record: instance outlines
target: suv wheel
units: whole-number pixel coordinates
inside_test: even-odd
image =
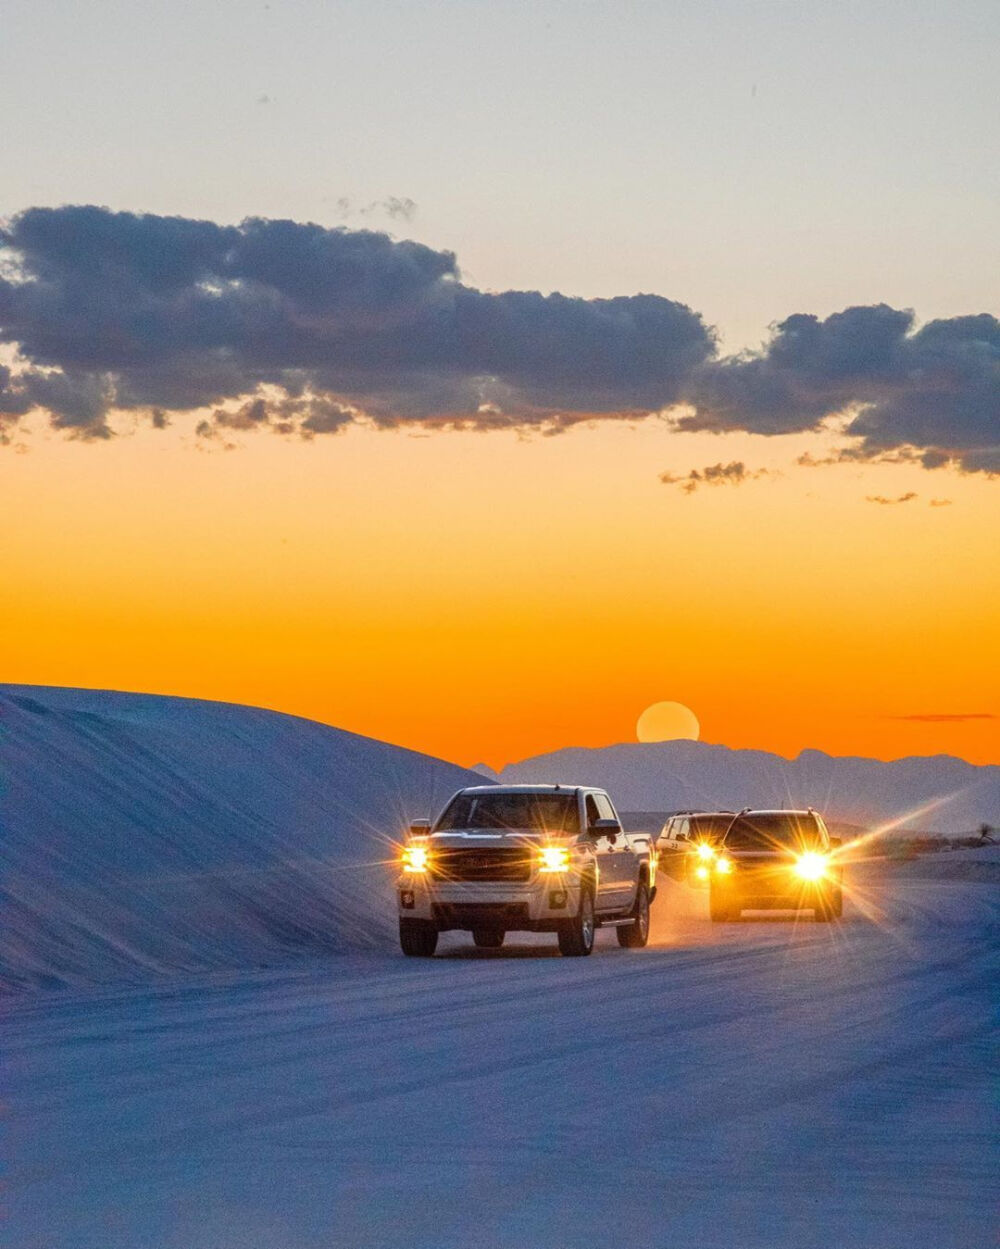
[[[709,903],[710,921],[715,922],[729,922],[739,918],[741,909],[738,905],[734,905],[730,899],[719,895],[715,888],[710,888]]]
[[[642,948],[647,945],[650,925],[650,906],[648,885],[645,880],[639,880],[635,903],[631,914],[634,922],[615,928],[619,945],[625,948]]]
[[[477,947],[487,949],[497,949],[503,946],[506,933],[502,931],[480,930],[473,930],[473,937],[474,943]]]
[[[558,943],[561,954],[565,956],[589,956],[593,950],[595,933],[594,900],[592,887],[584,883],[581,889],[578,913],[574,918],[562,922],[558,930]]]
[[[422,920],[399,918],[399,936],[401,949],[404,955],[412,957],[430,957],[435,953],[439,933],[432,923]]]

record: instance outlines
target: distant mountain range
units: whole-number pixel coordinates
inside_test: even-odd
[[[744,807],[812,806],[835,820],[868,827],[898,822],[898,828],[954,833],[975,830],[982,822],[1000,826],[1000,766],[975,766],[951,756],[911,757],[889,762],[857,757],[837,757],[807,749],[791,760],[767,752],[735,749],[701,742],[673,741],[653,744],[626,743],[600,748],[568,748],[508,765],[498,775],[480,767],[481,772],[509,783],[569,782],[607,787],[620,810],[662,811],[680,809],[740,809]]]

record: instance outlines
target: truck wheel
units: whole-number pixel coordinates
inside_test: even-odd
[[[841,917],[843,912],[843,895],[841,886],[832,886],[817,899],[817,904],[814,909],[814,917],[816,922],[830,922]]]
[[[616,934],[620,946],[633,949],[645,947],[648,941],[650,922],[649,890],[645,880],[640,880],[637,889],[636,900],[632,911],[633,923],[617,927]]]
[[[503,946],[506,933],[502,931],[478,930],[473,930],[473,937],[474,943],[477,947],[487,949],[497,949]]]
[[[741,908],[737,905],[733,905],[730,900],[719,896],[714,889],[710,889],[709,902],[709,913],[711,922],[729,922],[739,918]]]
[[[560,953],[564,956],[589,956],[593,949],[595,932],[594,903],[592,888],[585,884],[581,889],[578,913],[574,918],[562,922],[558,930],[558,942]]]
[[[426,921],[420,920],[399,918],[399,936],[401,949],[404,955],[412,957],[430,957],[435,953],[438,937],[438,932],[434,925]]]

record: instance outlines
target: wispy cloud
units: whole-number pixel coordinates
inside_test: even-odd
[[[355,217],[365,218],[382,215],[396,221],[412,221],[417,214],[417,203],[410,197],[389,196],[384,199],[358,204],[349,197],[341,196],[336,202],[339,215],[345,220]]]
[[[659,479],[663,484],[679,486],[685,493],[692,493],[702,486],[740,485],[751,480],[770,475],[768,469],[748,470],[742,461],[733,461],[726,464],[721,462],[698,469],[692,469],[687,474],[676,475],[666,471],[660,474]]]
[[[892,506],[911,502],[919,496],[914,492],[908,492],[904,494],[896,497],[889,497],[878,495],[866,496],[866,501],[875,504]]]
[[[958,723],[972,721],[992,721],[1000,718],[992,713],[921,713],[884,717],[889,720],[906,722],[947,723]]]

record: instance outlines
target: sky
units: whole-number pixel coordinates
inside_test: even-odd
[[[947,752],[981,763],[1000,761],[1000,323],[998,11],[994,4],[512,3],[30,4],[11,2],[0,52],[5,168],[0,197],[0,513],[6,537],[0,630],[3,680],[166,692],[273,706],[466,763],[503,763],[557,747],[631,740],[642,709],[663,699],[691,707],[705,740],[794,754],[805,747],[884,758]]]

